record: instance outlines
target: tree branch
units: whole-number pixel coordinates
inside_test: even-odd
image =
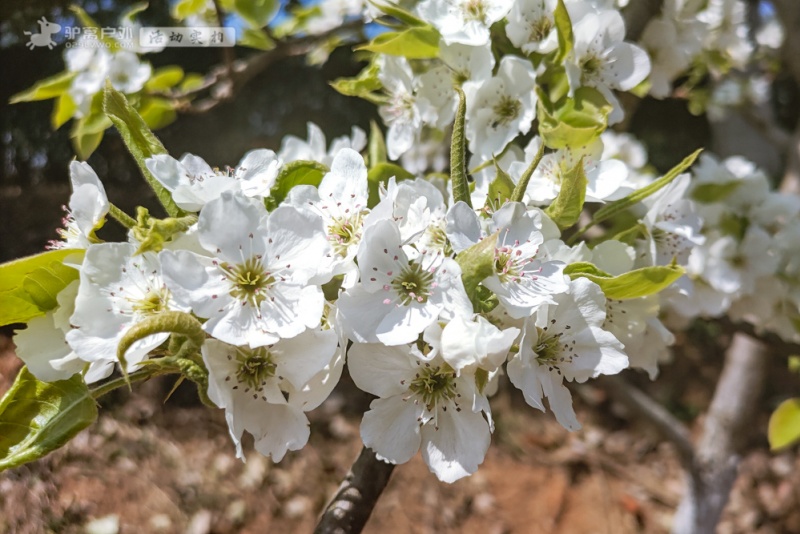
[[[674,444],[685,468],[690,468],[694,461],[694,452],[688,428],[661,405],[639,389],[630,384],[627,380],[620,376],[603,376],[598,378],[597,383],[617,401],[624,405],[637,415],[652,423],[663,437]]]
[[[326,508],[314,532],[316,534],[356,534],[361,532],[370,516],[396,465],[384,462],[378,459],[373,451],[364,447],[342,483],[333,499]]]
[[[673,534],[701,534],[714,532],[737,475],[741,449],[755,408],[761,393],[768,360],[767,347],[762,343],[742,333],[736,333],[727,351],[725,365],[703,426],[703,433],[696,448],[695,461],[687,476],[687,490],[677,510],[672,528]]]

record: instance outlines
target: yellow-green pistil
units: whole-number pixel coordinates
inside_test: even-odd
[[[549,34],[554,27],[554,22],[545,16],[543,16],[531,24],[530,29],[530,39],[533,41],[543,41]]]
[[[458,395],[455,382],[455,372],[449,365],[445,364],[438,366],[432,366],[426,363],[416,375],[409,385],[409,390],[413,393],[420,397],[428,410],[432,411],[440,401],[447,401],[454,400]]]
[[[169,291],[164,287],[156,289],[149,289],[143,298],[132,302],[132,308],[135,313],[146,316],[154,315],[166,309],[169,298]]]
[[[486,6],[483,0],[469,0],[464,6],[464,12],[466,20],[474,20],[482,22],[485,21],[486,15]]]
[[[417,263],[413,263],[404,269],[398,276],[394,278],[391,285],[394,290],[399,296],[403,305],[407,305],[413,301],[421,303],[426,303],[431,294],[433,278],[432,273],[424,269]]]
[[[230,295],[238,300],[246,302],[257,308],[267,297],[267,289],[275,282],[275,278],[265,270],[260,257],[254,256],[238,264],[221,263],[219,266],[231,284]]]
[[[508,96],[503,96],[498,103],[493,106],[492,110],[496,118],[492,125],[494,126],[508,124],[518,117],[522,109],[521,103],[517,100]]]
[[[358,243],[361,237],[362,217],[361,212],[348,217],[343,217],[335,219],[328,232],[330,242],[334,252],[340,256],[346,256],[348,247],[353,244]]]
[[[239,348],[236,349],[235,359],[238,365],[235,375],[238,384],[246,386],[245,392],[252,390],[259,392],[263,390],[267,380],[275,376],[277,365],[272,361],[272,357],[267,347],[260,347],[255,349]],[[233,387],[238,390],[238,385]]]

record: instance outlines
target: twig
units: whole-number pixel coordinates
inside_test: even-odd
[[[688,428],[657,402],[619,376],[604,376],[596,380],[598,384],[606,390],[614,399],[623,404],[636,414],[653,424],[662,436],[674,444],[685,469],[691,467],[694,460],[694,452]]]
[[[277,42],[276,47],[271,50],[259,53],[247,59],[234,61],[213,68],[199,85],[185,91],[163,93],[161,96],[177,101],[177,110],[182,113],[193,114],[204,113],[233,98],[234,93],[274,63],[285,58],[305,55],[316,46],[334,35],[352,33],[356,33],[363,29],[364,21],[359,19],[319,34],[304,36]],[[206,97],[192,100],[207,93]]]
[[[364,447],[342,483],[333,499],[325,509],[315,530],[315,534],[356,534],[361,532],[388,482],[395,465],[386,463],[378,459],[373,451]]]
[[[687,475],[687,489],[675,515],[672,530],[673,534],[702,534],[714,532],[736,478],[740,459],[739,455],[753,413],[761,393],[768,360],[767,347],[762,343],[742,333],[736,333],[727,351],[725,365],[703,426],[703,432],[696,449],[694,464]]]

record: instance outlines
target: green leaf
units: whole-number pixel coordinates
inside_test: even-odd
[[[98,415],[97,406],[82,378],[77,374],[70,379],[46,383],[37,380],[24,366],[20,371],[12,387],[0,401],[0,471],[16,467],[38,459],[61,447],[81,431],[95,421]]]
[[[42,311],[49,311],[54,309],[58,306],[57,296],[64,288],[79,277],[79,270],[69,267],[58,261],[53,261],[49,265],[37,268],[24,278],[22,286],[23,290],[30,296],[30,300]]]
[[[206,0],[181,0],[174,4],[171,10],[172,17],[179,21],[181,21],[188,17],[205,11],[206,5],[207,4]]]
[[[504,170],[500,166],[495,158],[494,163],[496,171],[496,178],[489,184],[488,194],[485,205],[492,211],[496,211],[512,197],[515,185],[509,174]]]
[[[371,0],[369,0],[370,3],[389,16],[393,17],[409,26],[426,26],[427,24],[424,20],[420,19],[411,13],[403,9],[394,3],[388,2],[378,2]]]
[[[455,89],[459,97],[459,101],[455,117],[451,141],[450,164],[450,176],[453,192],[454,202],[463,201],[470,207],[472,207],[466,168],[466,137],[465,133],[466,99],[464,92],[460,87],[456,87]]]
[[[368,171],[368,188],[369,192],[368,203],[368,207],[372,208],[380,202],[380,196],[379,194],[380,184],[387,184],[390,178],[395,177],[398,182],[402,180],[413,179],[414,175],[398,165],[390,163],[380,163]]]
[[[144,87],[145,90],[150,92],[163,91],[170,89],[180,83],[184,76],[184,72],[182,68],[175,65],[162,67],[154,71],[150,78],[146,83]]]
[[[486,278],[495,273],[495,250],[497,242],[498,233],[496,232],[463,251],[456,256],[456,260],[462,270],[462,279],[466,292],[473,304],[480,300],[477,289],[480,283]]]
[[[553,61],[556,64],[561,64],[563,61],[572,50],[574,45],[574,38],[572,24],[567,10],[563,0],[558,0],[557,6],[554,12],[554,17],[558,41],[558,52]]]
[[[154,130],[162,128],[173,122],[178,117],[171,101],[164,98],[143,96],[140,101],[139,113],[147,126]]]
[[[127,147],[136,161],[144,177],[151,187],[169,216],[175,217],[184,214],[174,202],[168,190],[150,173],[145,164],[146,159],[153,156],[168,153],[160,141],[156,138],[147,126],[142,118],[128,102],[124,95],[107,83],[105,91],[104,107],[107,114],[116,127]]]
[[[96,132],[87,131],[80,128],[76,128],[71,135],[72,143],[76,154],[80,160],[85,161],[97,148],[103,139],[104,131]]]
[[[743,181],[730,181],[723,183],[709,183],[699,184],[694,187],[691,193],[692,199],[699,202],[706,203],[720,202],[729,197],[732,193],[736,191]]]
[[[57,130],[74,116],[77,106],[74,101],[68,93],[63,93],[57,98],[51,117],[51,123],[54,130]]]
[[[438,57],[440,35],[431,25],[422,27],[414,27],[396,32],[388,32],[380,34],[373,39],[370,43],[357,47],[356,50],[366,50],[376,53],[405,57],[409,59],[432,59]]]
[[[189,73],[185,75],[183,80],[179,86],[179,90],[185,92],[191,91],[200,87],[205,83],[205,79],[202,75],[195,73]]]
[[[325,174],[329,171],[328,167],[320,163],[312,161],[298,160],[289,163],[283,166],[280,171],[275,184],[270,191],[270,196],[266,199],[269,203],[271,208],[277,207],[287,196],[292,188],[298,185],[311,185],[317,188]]]
[[[800,398],[793,398],[782,402],[770,417],[768,427],[768,438],[771,450],[775,450],[783,448],[793,444],[800,440]]]
[[[583,157],[572,168],[565,171],[561,177],[561,187],[558,196],[544,212],[563,230],[575,224],[579,219],[583,206],[588,182],[584,171]]]
[[[567,266],[563,272],[573,278],[584,277],[596,283],[600,286],[607,298],[619,300],[623,300],[643,297],[660,292],[682,276],[685,271],[683,267],[677,265],[645,267],[615,276],[601,270],[589,262],[577,262]]]
[[[686,158],[662,177],[642,188],[637,190],[623,198],[605,205],[595,213],[590,224],[587,228],[604,221],[629,208],[655,193],[670,183],[691,166],[702,151],[702,149],[699,149]]]
[[[16,323],[23,323],[55,307],[55,295],[77,276],[77,271],[60,263],[68,256],[75,256],[75,261],[79,262],[83,254],[83,250],[59,249],[24,258],[0,265],[0,326]]]
[[[588,145],[598,137],[607,127],[607,120],[612,108],[599,91],[590,87],[581,87],[576,90],[572,99],[567,95],[558,100],[555,104],[551,103],[548,96],[541,88],[537,86],[536,91],[539,97],[537,108],[537,115],[539,122],[539,132],[546,146],[555,149]]]
[[[545,144],[542,141],[531,163],[522,174],[512,193],[510,199],[515,202],[522,202],[528,187],[530,179],[540,163],[544,155]]]
[[[45,100],[55,98],[67,92],[71,85],[72,81],[78,73],[66,71],[39,81],[28,89],[14,95],[10,98],[9,103],[12,104],[23,102]]]
[[[238,45],[245,46],[264,51],[268,51],[274,49],[276,45],[274,41],[261,29],[245,28],[242,33],[242,36],[237,43]]]
[[[378,65],[373,62],[362,70],[356,78],[340,78],[332,82],[331,85],[335,90],[344,95],[364,98],[369,97],[372,93],[381,89],[382,85],[378,77],[379,71]]]
[[[387,160],[387,151],[383,134],[377,123],[374,120],[370,122],[370,133],[368,149],[368,159],[369,167],[372,168],[381,163],[385,163]]]
[[[233,4],[233,10],[237,13],[253,28],[263,28],[274,17],[278,10],[280,4],[275,0],[235,0]]]
[[[131,6],[121,15],[120,19],[129,23],[133,23],[135,16],[140,13],[146,10],[149,6],[148,2],[137,2]]]

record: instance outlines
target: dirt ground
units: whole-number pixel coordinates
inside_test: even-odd
[[[246,463],[236,460],[222,413],[196,404],[192,388],[182,386],[166,403],[162,402],[173,383],[167,380],[153,381],[103,398],[100,420],[61,450],[40,461],[0,474],[0,534],[79,533],[99,534],[168,533],[206,534],[249,533],[308,533],[360,449],[358,408],[365,403],[346,378],[329,400],[311,414],[311,442],[276,465],[254,451],[248,442]],[[585,387],[574,390],[583,429],[573,434],[562,429],[551,416],[529,408],[512,388],[504,387],[492,402],[497,426],[487,458],[476,474],[451,485],[438,482],[418,456],[396,469],[364,532],[368,533],[595,534],[666,533],[684,485],[676,453],[645,424],[629,418],[621,408],[609,402],[601,390]],[[718,533],[800,534],[800,459],[795,451],[769,454],[764,437],[769,406],[782,392],[769,392]],[[665,400],[675,412],[688,418],[704,409],[710,397],[718,363],[689,356],[683,370],[669,369],[652,394]],[[9,337],[0,337],[0,393],[7,389],[20,365]]]

